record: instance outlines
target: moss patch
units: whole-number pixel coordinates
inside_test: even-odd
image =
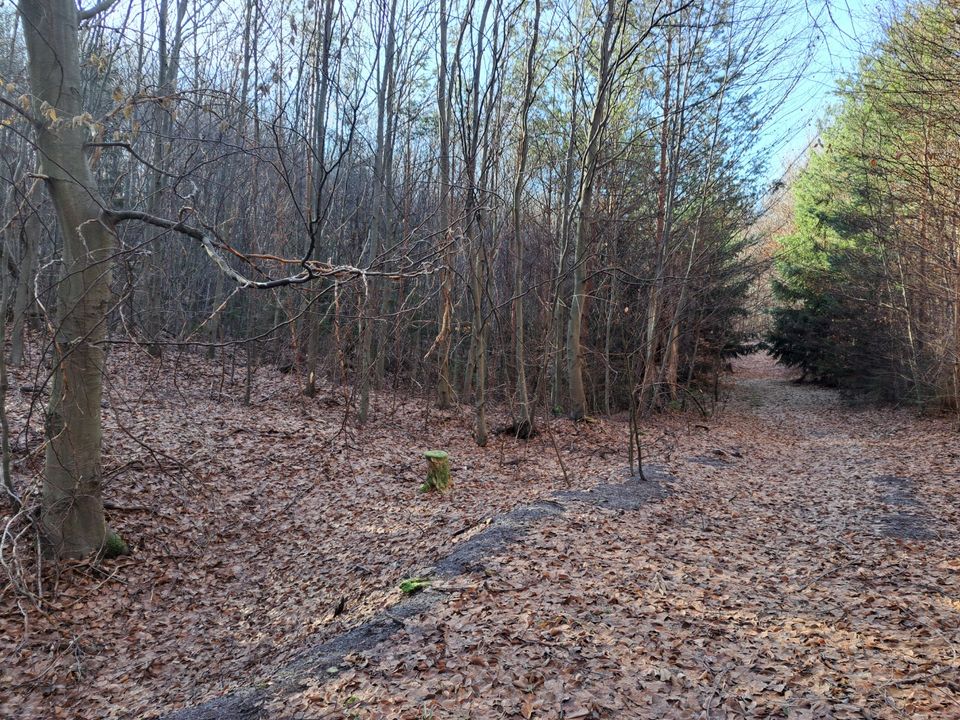
[[[402,581],[399,586],[400,590],[407,595],[412,595],[430,586],[430,580],[423,578],[409,578]]]
[[[121,538],[119,534],[113,531],[108,531],[105,538],[102,552],[104,558],[110,559],[130,554],[130,549],[126,542]]]
[[[427,478],[420,488],[421,492],[438,491],[442,492],[448,490],[451,483],[449,457],[447,452],[439,450],[430,450],[423,453],[428,465]]]

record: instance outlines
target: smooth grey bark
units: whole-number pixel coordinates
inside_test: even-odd
[[[51,552],[59,557],[81,557],[100,551],[107,533],[101,491],[101,408],[105,323],[111,300],[110,286],[112,257],[116,241],[112,223],[101,215],[103,204],[83,149],[89,130],[82,124],[69,122],[82,114],[81,71],[78,50],[78,15],[74,0],[19,0],[29,58],[30,79],[35,105],[52,109],[38,117],[37,144],[46,185],[53,202],[62,239],[62,277],[57,287],[57,323],[54,341],[55,370],[46,420],[47,445],[42,493],[41,526]]]

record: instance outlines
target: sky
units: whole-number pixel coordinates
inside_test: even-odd
[[[804,41],[810,43],[809,62],[796,86],[779,109],[765,126],[760,137],[763,150],[769,154],[767,174],[770,183],[780,180],[802,161],[806,150],[815,142],[820,121],[827,116],[830,106],[836,102],[837,79],[856,71],[859,59],[875,45],[885,21],[896,13],[895,0],[799,0],[796,13],[790,21],[799,27],[784,30],[807,34]]]
[[[760,131],[759,144],[753,151],[766,160],[766,182],[768,186],[782,179],[795,167],[802,164],[805,152],[815,141],[819,124],[826,116],[829,108],[836,100],[835,92],[838,79],[855,71],[860,57],[874,46],[885,21],[898,13],[897,6],[906,0],[756,0],[740,0],[744,6],[768,8],[780,14],[782,43],[793,48],[784,56],[789,59],[772,73],[766,90],[773,98],[786,92],[789,75],[800,75],[795,85],[771,117],[767,118]],[[228,0],[211,4],[217,7],[241,7],[238,3]],[[115,12],[120,14],[127,3],[119,3]],[[148,0],[141,7],[152,7]],[[89,5],[94,0],[87,0],[81,4]],[[0,0],[5,6],[8,0]]]

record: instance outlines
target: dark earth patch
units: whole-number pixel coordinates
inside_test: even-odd
[[[880,522],[881,532],[887,536],[904,540],[934,540],[939,536],[930,526],[930,520],[918,512],[913,512],[903,509],[884,516]],[[922,502],[915,496],[914,483],[910,478],[894,475],[879,475],[874,480],[882,489],[881,502],[900,508],[913,508],[922,509]]]
[[[194,707],[186,708],[164,716],[165,720],[260,720],[267,717],[264,705],[269,698],[294,692],[306,677],[315,678],[333,675],[328,670],[337,669],[347,654],[371,650],[387,640],[403,626],[405,620],[423,613],[441,598],[437,593],[420,592],[383,611],[364,623],[309,650],[280,673],[270,688],[246,688]],[[454,546],[452,552],[438,562],[428,574],[449,578],[483,568],[483,561],[519,539],[528,529],[541,520],[563,514],[567,507],[556,500],[543,500],[494,518],[485,529]],[[554,494],[557,499],[584,503],[621,511],[638,509],[646,503],[663,498],[666,494],[663,483],[671,477],[660,468],[652,466],[644,469],[645,480],[637,476],[628,478],[625,482],[600,485],[585,491],[567,491]]]
[[[666,494],[662,481],[670,478],[662,469],[655,467],[647,467],[644,471],[645,480],[636,475],[619,484],[603,484],[586,491],[565,491],[557,493],[553,496],[561,500],[578,501],[609,509],[624,510],[636,510],[648,502],[663,498]]]
[[[246,689],[208,702],[196,707],[183,709],[166,716],[169,720],[259,720],[266,716],[263,706],[267,695],[264,691],[256,689]]]
[[[529,527],[543,518],[560,515],[565,511],[565,507],[557,502],[547,500],[516,509],[504,515],[495,518],[485,530],[456,545],[451,553],[437,563],[434,570],[439,575],[449,577],[482,568],[482,560],[498,552],[503,548],[517,540]]]

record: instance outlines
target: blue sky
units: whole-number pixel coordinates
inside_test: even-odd
[[[767,124],[761,134],[762,152],[768,153],[769,161],[767,176],[772,183],[803,159],[804,150],[816,139],[818,125],[834,102],[837,79],[855,70],[860,57],[874,46],[885,21],[897,13],[894,0],[795,0],[797,5],[789,20],[797,26],[784,29],[785,34],[803,38],[808,63],[799,81],[787,99]]]

